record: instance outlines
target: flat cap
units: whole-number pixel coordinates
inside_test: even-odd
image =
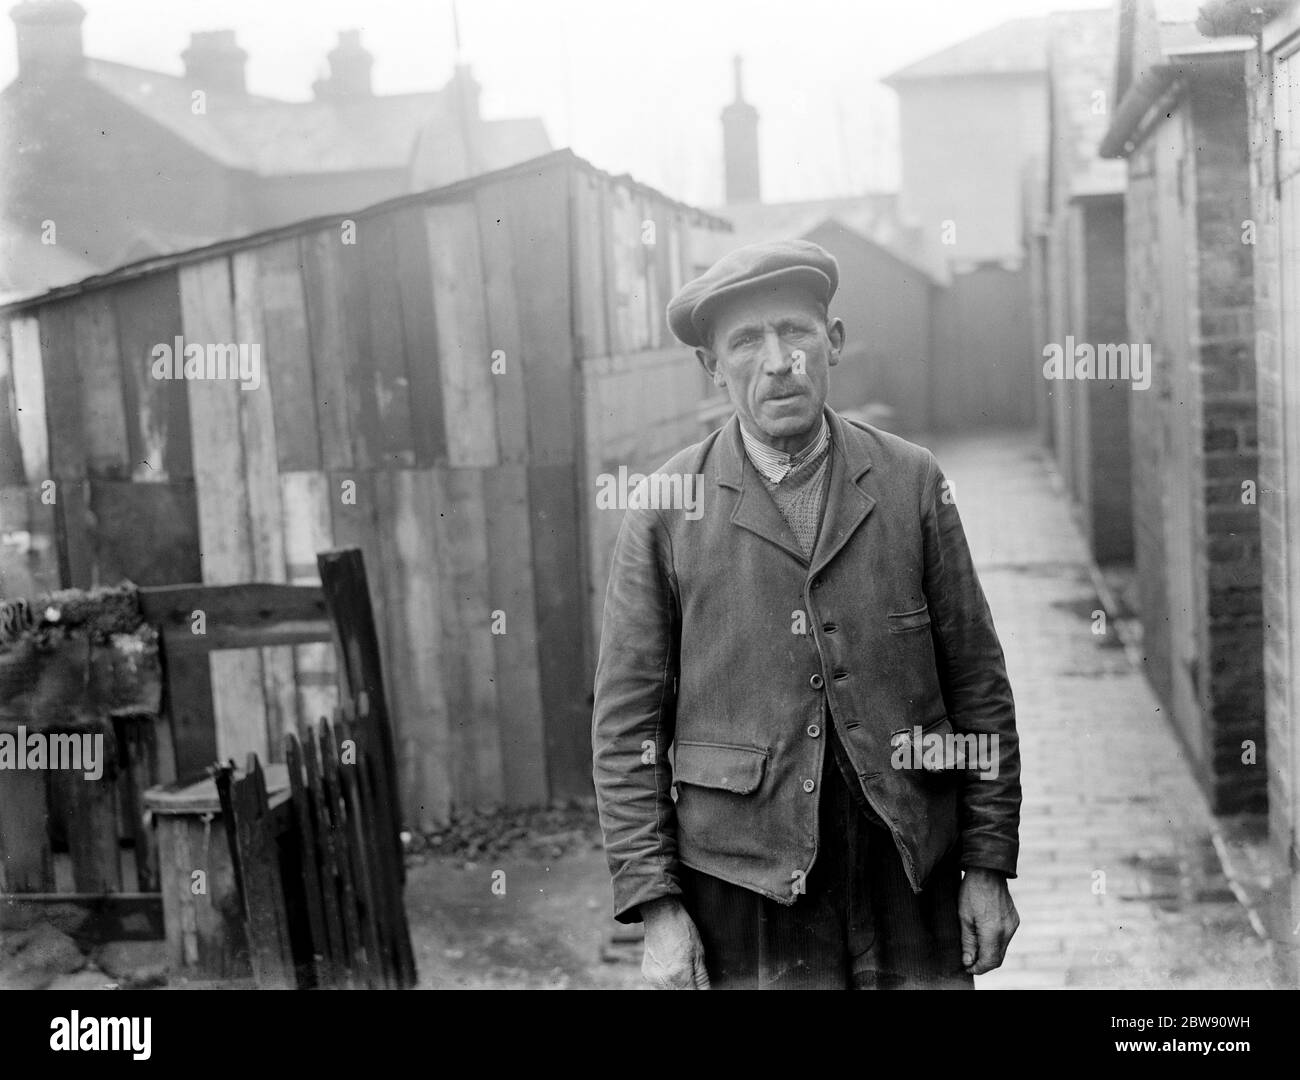
[[[822,303],[829,304],[838,286],[838,266],[834,257],[821,246],[806,240],[777,240],[742,246],[725,255],[703,274],[684,285],[667,305],[669,327],[685,345],[701,348],[707,344],[709,318],[720,302],[747,290],[786,284],[800,284]]]

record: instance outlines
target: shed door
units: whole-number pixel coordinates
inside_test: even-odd
[[[1166,364],[1166,378],[1161,387],[1164,446],[1167,466],[1163,496],[1164,542],[1169,621],[1172,700],[1173,717],[1197,762],[1206,765],[1198,684],[1199,670],[1198,638],[1204,627],[1194,573],[1196,530],[1193,513],[1193,398],[1190,364],[1190,329],[1187,313],[1189,263],[1185,243],[1188,216],[1195,213],[1188,176],[1193,165],[1187,154],[1184,126],[1188,118],[1181,108],[1156,133],[1162,316],[1161,320],[1162,354],[1153,356],[1153,362]]]

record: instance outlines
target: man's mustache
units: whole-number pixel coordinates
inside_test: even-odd
[[[805,388],[802,384],[796,382],[794,383],[783,383],[770,385],[766,391],[764,396],[767,398],[775,398],[795,395],[796,394],[803,393]]]

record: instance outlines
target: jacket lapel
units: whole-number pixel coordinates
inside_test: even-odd
[[[831,476],[822,526],[809,570],[810,578],[818,573],[835,557],[874,508],[876,500],[859,486],[858,481],[872,468],[872,462],[855,429],[843,421],[834,411],[827,407],[826,413],[831,426],[832,446]]]
[[[766,489],[743,449],[738,416],[734,414],[717,439],[717,465],[714,478],[719,486],[733,489],[739,494],[730,519],[732,523],[767,540],[788,553],[800,563],[806,565],[808,561],[800,548],[792,530]]]

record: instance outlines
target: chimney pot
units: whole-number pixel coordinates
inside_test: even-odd
[[[16,29],[19,76],[68,74],[79,70],[84,58],[82,32],[85,9],[75,0],[24,0],[9,11]]]
[[[373,55],[362,46],[360,29],[340,30],[337,46],[327,54],[330,72],[328,77],[315,81],[313,88],[318,99],[358,99],[372,96],[371,75]]]
[[[233,29],[192,32],[190,44],[182,53],[187,78],[207,90],[241,95],[246,93],[245,69],[248,53],[237,45]]]
[[[758,133],[758,113],[755,107],[743,99],[742,58],[736,55],[733,62],[735,100],[722,110],[724,153],[725,198],[728,204],[761,201],[761,196]]]

